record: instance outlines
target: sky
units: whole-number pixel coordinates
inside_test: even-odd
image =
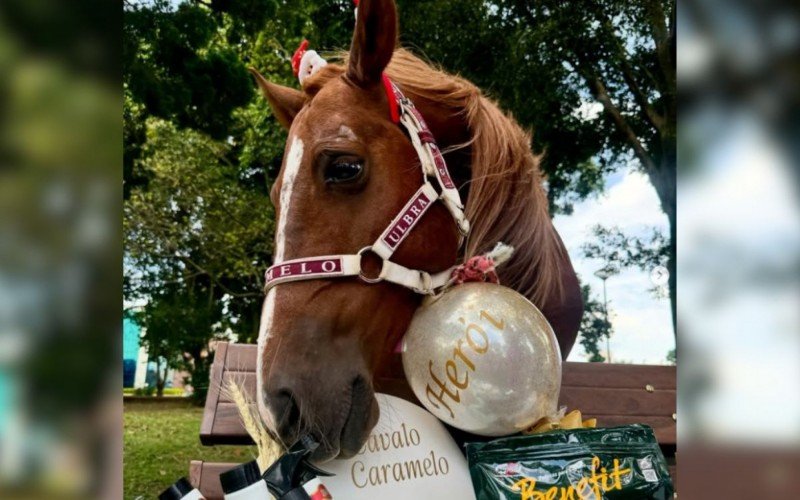
[[[605,264],[602,260],[584,258],[581,246],[592,238],[592,228],[599,224],[608,227],[617,226],[627,235],[648,235],[654,227],[668,234],[668,220],[661,210],[656,192],[645,175],[630,167],[625,167],[607,178],[605,182],[605,192],[575,205],[573,215],[557,215],[554,219],[555,226],[565,243],[576,271],[582,282],[589,282],[596,298],[602,301],[602,281],[593,273]],[[607,286],[610,319],[615,330],[610,340],[611,357],[613,362],[626,362],[646,364],[666,364],[667,353],[675,346],[668,298],[656,298],[648,290],[654,286],[647,271],[628,269],[608,279]],[[576,344],[569,356],[569,361],[585,361],[587,356],[582,346]]]

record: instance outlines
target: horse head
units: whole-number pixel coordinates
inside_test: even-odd
[[[389,280],[377,280],[387,262],[431,276],[447,272],[463,256],[486,250],[501,239],[521,249],[521,260],[510,263],[509,284],[531,297],[563,308],[561,275],[572,272],[547,216],[547,205],[527,135],[468,82],[435,70],[403,50],[396,51],[397,17],[393,0],[361,0],[351,47],[343,65],[329,64],[304,82],[302,91],[280,86],[254,74],[277,119],[289,131],[282,167],[270,194],[277,213],[273,259],[277,265],[308,257],[357,254],[358,277],[291,281],[269,288],[263,307],[259,337],[257,378],[259,411],[270,428],[288,445],[307,432],[321,443],[314,456],[319,460],[356,454],[379,417],[372,379],[380,372],[421,302],[421,294]],[[389,258],[381,258],[371,247],[427,180],[410,135],[391,118],[392,98],[383,75],[388,74],[416,105],[452,168],[454,183],[469,200],[466,216],[480,218],[462,251],[460,227],[452,206],[433,201]],[[574,330],[564,351],[566,355],[574,338]]]

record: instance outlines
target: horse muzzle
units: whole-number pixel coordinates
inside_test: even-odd
[[[261,411],[269,412],[267,421],[273,422],[273,430],[286,446],[290,446],[304,435],[311,435],[320,445],[311,457],[314,461],[323,462],[337,457],[348,458],[358,453],[378,419],[379,409],[368,373],[348,370],[344,373],[327,373],[323,371],[302,374],[286,369],[270,375],[263,385],[262,395],[264,406]]]

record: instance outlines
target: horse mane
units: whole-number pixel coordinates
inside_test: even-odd
[[[425,62],[405,49],[397,49],[386,71],[409,98],[420,97],[435,103],[446,110],[464,116],[471,138],[467,143],[448,146],[447,151],[470,147],[471,169],[465,212],[472,226],[465,247],[465,258],[488,252],[500,241],[515,248],[512,258],[498,269],[502,283],[524,295],[541,308],[548,301],[561,296],[563,292],[560,276],[564,260],[563,248],[550,220],[547,197],[543,187],[538,156],[531,151],[531,136],[510,115],[503,112],[472,83],[458,76],[449,74]],[[304,90],[312,95],[332,74],[342,74],[338,66],[328,65],[306,84]]]

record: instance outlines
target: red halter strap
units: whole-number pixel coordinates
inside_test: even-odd
[[[400,120],[400,115],[397,97],[393,89],[394,85],[384,72],[382,75],[382,81],[389,105],[390,117],[393,123],[399,124]]]
[[[441,201],[452,215],[462,237],[461,244],[469,229],[469,224],[464,215],[460,196],[451,178],[444,159],[436,144],[434,137],[423,118],[413,104],[384,73],[382,81],[389,103],[391,121],[405,128],[419,158],[423,173],[423,183],[373,244],[363,248],[356,254],[309,257],[277,262],[265,272],[265,291],[281,283],[303,280],[355,276],[367,283],[386,281],[400,285],[422,294],[434,294],[450,282],[453,267],[432,275],[424,271],[410,269],[390,261],[391,256],[417,224],[436,200]],[[362,254],[369,252],[383,259],[380,274],[374,278],[365,276],[361,267]],[[438,189],[431,183],[432,179],[438,185]]]

